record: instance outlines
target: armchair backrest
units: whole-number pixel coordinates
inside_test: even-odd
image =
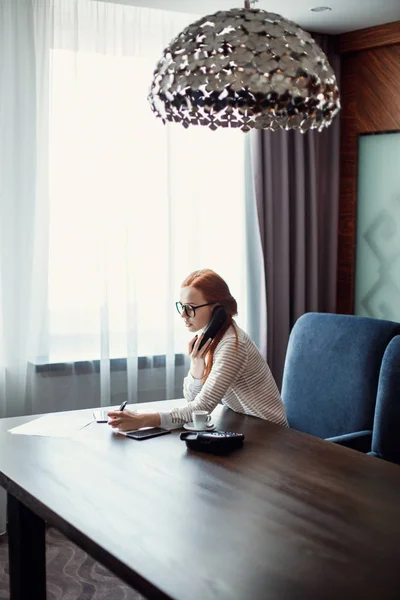
[[[375,414],[373,429],[372,444],[372,453],[386,460],[400,464],[400,336],[397,336],[392,339],[387,347],[383,357],[380,373]]]
[[[340,315],[324,313],[307,313],[298,319],[291,332],[287,350],[283,376],[282,397],[286,407],[287,415],[290,426],[301,431],[323,438],[331,437],[363,430],[372,430],[373,424],[379,376],[383,355],[391,339],[400,333],[400,323],[350,315]]]

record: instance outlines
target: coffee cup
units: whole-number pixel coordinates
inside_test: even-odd
[[[208,414],[207,411],[194,411],[192,414],[192,418],[193,424],[196,429],[205,429],[210,421],[212,416]]]

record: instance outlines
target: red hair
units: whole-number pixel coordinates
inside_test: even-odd
[[[236,338],[236,343],[238,343],[238,336],[233,319],[237,312],[237,303],[235,299],[231,294],[228,286],[224,280],[216,273],[209,269],[203,269],[192,272],[183,282],[181,287],[193,287],[200,291],[207,302],[214,302],[218,305],[224,306],[228,313],[228,317],[226,322],[221,328],[213,340],[208,351],[206,353],[207,362],[203,379],[203,384],[209,376],[211,370],[215,349],[225,333],[230,326],[234,326]]]

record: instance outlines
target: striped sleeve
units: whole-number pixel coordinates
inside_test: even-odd
[[[202,383],[202,379],[197,379],[193,377],[189,371],[188,375],[184,380],[183,389],[184,397],[188,402],[192,402],[194,400],[201,390],[203,385]]]
[[[195,400],[202,388],[202,379],[198,379],[193,377],[189,371],[188,376],[184,379],[183,390],[184,397],[187,401],[189,403]],[[160,423],[161,427],[168,429],[172,429],[177,426],[178,422],[173,423],[171,413],[168,411],[160,411]]]
[[[246,367],[247,355],[242,345],[237,345],[235,336],[228,336],[220,341],[215,351],[212,368],[210,373],[205,383],[195,398],[189,402],[187,407],[172,409],[170,413],[172,423],[181,423],[190,421],[192,417],[192,412],[196,410],[204,410],[211,412],[223,398],[229,389],[236,381]]]

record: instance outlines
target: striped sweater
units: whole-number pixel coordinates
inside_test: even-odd
[[[196,410],[205,410],[210,412],[221,402],[234,411],[268,420],[284,426],[288,426],[284,405],[273,377],[267,364],[251,339],[243,330],[236,326],[238,337],[238,345],[233,327],[229,328],[215,349],[211,371],[203,386],[202,380],[193,378],[190,372],[184,381],[184,396],[187,401],[187,406],[160,413],[162,427],[171,428],[192,420],[192,412]]]

